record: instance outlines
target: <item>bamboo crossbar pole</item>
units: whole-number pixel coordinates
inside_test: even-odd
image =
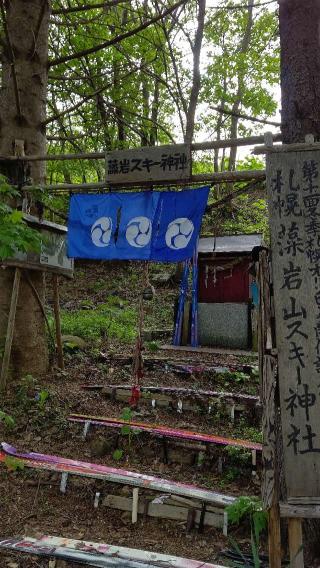
[[[187,180],[171,180],[167,182],[163,181],[164,182],[153,183],[149,181],[136,183],[138,182],[129,183],[115,184],[110,185],[106,182],[99,182],[75,184],[57,184],[43,185],[42,188],[47,190],[60,191],[80,191],[120,189],[136,187],[149,187],[152,185],[157,186],[185,186],[189,184],[204,183],[214,184],[215,183],[230,182],[249,181],[253,180],[257,181],[261,180],[261,181],[265,180],[266,174],[265,170],[241,170],[237,171],[226,171],[214,173],[193,175]],[[24,186],[22,189],[29,192],[32,192],[32,187],[28,186]]]
[[[55,155],[57,154],[36,155],[32,155],[22,157],[24,161],[32,162],[37,161],[62,161],[75,160],[94,159],[105,159],[105,152],[91,152],[87,153],[62,154]],[[21,159],[15,156],[0,156],[0,161],[15,161]]]
[[[264,144],[264,135],[259,136],[254,136],[245,138],[225,139],[227,140],[210,141],[195,143],[191,144],[191,151],[208,150],[213,150],[215,149],[242,146],[248,146],[256,144]],[[24,156],[22,159],[29,162],[34,161],[56,161],[79,160],[88,160],[105,159],[105,152],[91,152],[87,153],[63,154],[34,155]],[[0,156],[0,161],[15,161],[22,158],[14,156]],[[281,133],[273,134],[273,141],[281,141]]]
[[[202,150],[210,150],[224,148],[228,148],[253,145],[256,144],[264,144],[264,135],[258,135],[245,138],[241,138],[221,140],[196,143],[191,144],[191,150],[195,151]],[[273,140],[279,142],[283,139],[281,133],[273,134]]]

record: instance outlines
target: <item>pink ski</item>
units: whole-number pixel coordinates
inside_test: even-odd
[[[244,440],[228,438],[219,436],[194,432],[186,430],[174,429],[167,427],[158,425],[154,425],[138,422],[130,422],[119,419],[106,418],[102,417],[97,417],[85,415],[71,414],[68,419],[73,422],[88,423],[97,426],[102,426],[112,428],[121,428],[126,425],[129,425],[132,430],[148,432],[155,435],[164,437],[181,439],[209,444],[216,444],[243,448],[249,450],[262,451],[262,444]]]

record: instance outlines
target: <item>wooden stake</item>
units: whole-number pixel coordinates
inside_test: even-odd
[[[289,548],[290,556],[290,568],[304,568],[303,548],[302,527],[302,519],[298,518],[289,518],[288,521]]]
[[[135,487],[134,489],[133,487],[133,492],[132,511],[132,522],[133,524],[137,523],[138,517],[138,508],[139,492],[139,488]]]
[[[6,339],[4,352],[0,380],[0,391],[5,392],[7,384],[7,379],[9,368],[10,360],[13,338],[17,305],[20,285],[21,275],[21,270],[16,267],[15,272],[11,300],[7,329]]]
[[[269,552],[269,564],[270,568],[281,568],[281,543],[280,520],[280,516],[278,504],[274,504],[268,511],[268,518]]]
[[[54,309],[55,323],[56,337],[58,360],[58,365],[60,369],[64,370],[64,365],[63,348],[61,330],[60,312],[59,293],[59,286],[58,275],[54,274],[53,277],[54,302]]]

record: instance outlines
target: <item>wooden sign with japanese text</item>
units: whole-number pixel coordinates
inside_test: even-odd
[[[128,150],[111,151],[106,153],[106,183],[113,184],[144,182],[155,182],[186,181],[190,179],[191,175],[191,152],[190,145],[180,144],[156,147],[145,147],[136,149]]]
[[[309,144],[304,151],[270,151],[267,155],[267,180],[270,218],[276,333],[278,356],[281,416],[285,472],[288,501],[294,503],[320,503],[320,150],[311,150]]]

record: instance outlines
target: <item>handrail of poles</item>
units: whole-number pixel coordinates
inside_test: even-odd
[[[92,152],[90,153],[81,153],[54,155],[56,154],[16,156],[0,156],[0,161],[14,161],[21,160],[30,162],[37,161],[56,161],[79,160],[104,160],[107,152]],[[256,144],[263,144],[265,139],[263,134],[258,136],[253,136],[244,138],[240,138],[212,141],[208,141],[191,144],[191,151],[201,151],[244,146],[248,146]],[[273,134],[273,140],[276,142],[281,141],[281,133]]]
[[[226,182],[235,182],[259,180],[265,180],[266,174],[265,170],[237,170],[231,171],[227,171],[215,172],[191,175],[188,180],[174,179],[167,182],[152,182],[148,181],[142,182],[110,183],[107,181],[100,181],[88,183],[61,183],[41,185],[42,189],[58,192],[89,191],[115,190],[123,188],[168,186],[179,186],[187,184],[207,183],[214,184]],[[28,162],[45,161],[88,160],[106,160],[106,152],[92,152],[86,153],[52,155],[48,154],[44,155],[14,156],[0,156],[0,161],[24,161]],[[234,147],[247,146],[264,143],[267,135],[268,134],[255,136],[221,140],[200,142],[191,144],[191,151],[203,151]],[[273,142],[279,142],[283,139],[281,133],[272,134]],[[30,192],[34,191],[32,185],[27,185],[22,187],[23,191]]]

